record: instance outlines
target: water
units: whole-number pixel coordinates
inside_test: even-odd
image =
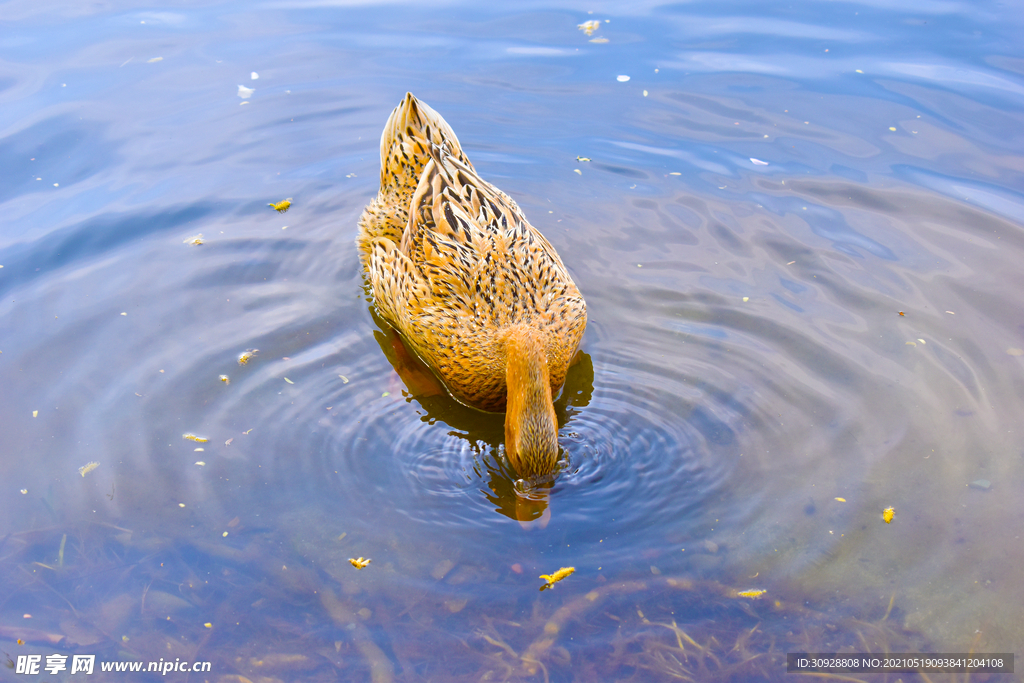
[[[1021,14],[1004,3],[735,3],[544,5],[261,3],[44,5],[7,1],[0,41],[0,388],[0,520],[0,640],[8,655],[94,653],[99,661],[210,661],[204,680],[679,680],[784,679],[786,651],[1012,652],[1022,642],[1024,449],[1018,424],[1024,405],[1024,233]],[[407,89],[445,116],[483,177],[510,193],[559,251],[588,302],[589,328],[558,405],[566,465],[542,502],[522,501],[501,451],[502,421],[401,382],[393,337],[371,312],[354,245],[358,215],[377,189],[379,130]],[[549,591],[537,577],[566,566],[577,571]],[[294,205],[281,215],[266,205],[288,198]],[[576,25],[602,21],[590,37]]]

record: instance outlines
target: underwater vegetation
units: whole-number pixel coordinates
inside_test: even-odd
[[[348,561],[357,544],[341,536],[333,549],[320,540],[286,539],[262,529],[250,529],[236,517],[220,543],[197,536],[174,537],[102,523],[10,533],[0,541],[0,646],[9,667],[19,654],[89,653],[101,660],[182,660],[212,662],[210,680],[236,683],[301,679],[309,681],[359,680],[386,681],[699,681],[792,680],[785,672],[787,652],[928,652],[929,644],[921,634],[900,627],[899,596],[893,595],[887,607],[859,612],[853,599],[815,605],[787,592],[787,586],[771,586],[758,595],[715,580],[666,576],[599,582],[574,577],[553,591],[537,592],[491,568],[445,562],[411,581],[393,563],[375,564],[357,572]],[[911,674],[817,675],[821,678],[858,681],[967,680],[966,676]],[[994,680],[994,676],[974,674],[970,681]]]

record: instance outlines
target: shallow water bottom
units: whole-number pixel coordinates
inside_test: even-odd
[[[517,564],[499,569],[432,545],[384,553],[362,571],[352,566],[346,534],[334,535],[337,522],[309,509],[283,517],[279,531],[252,528],[234,519],[219,540],[209,541],[209,528],[184,539],[102,523],[10,534],[3,542],[3,584],[13,588],[3,605],[6,612],[25,610],[27,628],[4,626],[0,636],[22,639],[7,654],[40,650],[97,654],[97,662],[210,662],[210,671],[202,679],[228,682],[293,680],[454,681],[672,681],[786,680],[787,652],[935,652],[937,643],[910,623],[896,594],[872,604],[844,594],[809,600],[796,586],[755,595],[756,576],[743,583],[667,575],[652,565],[650,575],[627,580],[596,578],[583,593],[571,576],[545,590]],[[873,681],[918,680],[911,674],[874,674],[842,679]],[[954,675],[929,674],[920,681],[963,680]],[[96,680],[116,680],[125,674],[97,672]],[[994,675],[973,674],[971,681],[1001,680]]]

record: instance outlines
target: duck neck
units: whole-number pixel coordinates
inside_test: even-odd
[[[505,427],[506,451],[512,465],[522,477],[547,474],[555,468],[558,456],[557,421],[554,409],[544,339],[539,331],[527,325],[518,325],[509,329],[505,341],[507,364],[506,376],[507,400]]]

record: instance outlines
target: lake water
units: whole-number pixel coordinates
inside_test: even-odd
[[[944,0],[763,3],[506,3],[221,2],[156,4],[9,1],[0,5],[0,644],[13,666],[26,655],[96,654],[96,680],[127,681],[128,674],[100,672],[100,662],[210,662],[208,673],[143,674],[131,680],[561,681],[786,680],[786,652],[1012,652],[1024,642],[1024,440],[1024,49],[1024,13],[1013,3]],[[395,340],[372,312],[354,244],[360,212],[377,191],[379,132],[407,90],[446,117],[482,176],[510,194],[558,250],[588,303],[589,328],[558,405],[565,465],[543,500],[522,500],[503,456],[503,420],[405,385],[394,369]],[[564,566],[576,572],[546,591],[540,577]],[[12,678],[79,680],[68,670]],[[267,207],[290,197],[286,214]]]

